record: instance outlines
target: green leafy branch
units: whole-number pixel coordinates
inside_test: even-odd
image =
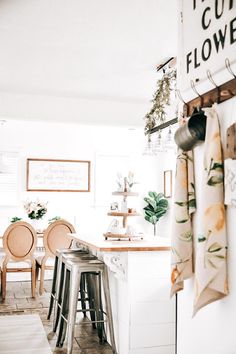
[[[176,90],[176,69],[172,69],[164,73],[162,78],[157,81],[157,87],[155,92],[151,101],[152,103],[152,107],[148,113],[144,116],[145,122],[145,133],[147,133],[159,123],[164,123],[166,116],[166,112],[165,110],[166,106],[170,105],[170,95],[172,90]]]

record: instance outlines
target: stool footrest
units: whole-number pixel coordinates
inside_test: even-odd
[[[82,325],[86,324],[87,326],[87,324],[98,323],[105,323],[109,321],[105,320],[93,320],[95,321],[90,320],[92,321],[82,322],[84,323],[75,322],[75,325]],[[65,316],[61,314],[61,316],[65,322],[68,322],[68,320]]]
[[[92,323],[96,323],[94,324],[99,323],[106,323],[107,321],[108,320],[100,321],[102,320],[98,321],[89,321],[81,323],[75,322],[75,325],[78,325],[76,326],[81,325],[87,325]]]

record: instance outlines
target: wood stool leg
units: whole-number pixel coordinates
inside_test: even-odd
[[[36,286],[36,264],[35,260],[32,260],[31,276],[31,288],[32,298],[35,298]]]
[[[4,265],[2,270],[1,277],[1,288],[2,296],[2,300],[5,300],[6,294],[6,275],[7,271],[5,266]]]
[[[40,280],[39,290],[39,294],[42,295],[44,291],[44,280],[45,268],[45,264],[42,263],[41,265]]]

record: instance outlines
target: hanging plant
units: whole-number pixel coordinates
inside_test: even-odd
[[[145,133],[147,133],[159,123],[159,124],[164,122],[166,117],[166,106],[170,105],[170,99],[171,91],[176,89],[176,69],[171,69],[173,70],[166,71],[161,79],[157,81],[157,88],[155,92],[151,101],[153,104],[151,110],[146,114],[145,118]]]

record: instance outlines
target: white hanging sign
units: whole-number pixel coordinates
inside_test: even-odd
[[[230,80],[230,76],[225,67],[225,59],[228,58],[232,67],[236,60],[236,0],[180,0],[180,18],[179,59],[179,67],[181,74],[181,79],[180,88],[182,92],[190,89],[190,81],[192,80],[196,83],[200,84],[207,79],[206,71],[210,70],[212,76],[216,79],[215,75],[225,70],[228,75],[228,80],[220,78],[222,82],[217,82],[220,84]]]

